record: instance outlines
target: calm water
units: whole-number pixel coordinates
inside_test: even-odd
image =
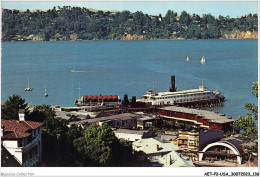
[[[196,88],[203,82],[207,85],[210,90],[214,90],[218,89],[223,92],[226,98],[225,107],[214,109],[231,116],[235,118],[240,115],[246,114],[244,107],[245,103],[250,102],[257,103],[257,99],[251,94],[251,88],[252,82],[257,80],[258,68],[257,47],[257,40],[187,40],[185,41],[91,41],[69,42],[6,42],[2,43],[2,94],[1,101],[7,101],[9,94],[18,94],[25,98],[28,103],[35,104],[44,104],[66,106],[73,106],[74,99],[79,97],[79,91],[77,88],[81,87],[80,95],[118,94],[122,98],[127,92],[129,99],[133,96],[139,97],[154,86],[156,91],[167,91],[170,86],[170,75],[176,75],[176,86],[178,90]],[[27,85],[27,78],[30,77],[30,85],[34,90],[31,92],[25,92],[24,89]],[[201,65],[199,61],[203,54],[206,59],[206,65]],[[44,98],[44,89],[46,83],[49,98]],[[70,72],[71,69],[86,71],[74,73]],[[191,62],[184,62],[188,55]]]

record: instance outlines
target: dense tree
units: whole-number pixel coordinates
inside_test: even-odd
[[[149,15],[139,11],[132,13],[128,11],[116,12],[107,12],[99,11],[95,12],[85,8],[65,6],[63,7],[55,7],[46,11],[28,11],[23,12],[16,10],[3,9],[2,18],[2,41],[21,40],[26,40],[34,38],[40,40],[73,40],[80,39],[84,40],[103,39],[122,39],[123,36],[127,34],[134,35],[145,35],[145,39],[174,39],[178,38],[193,39],[217,39],[223,36],[220,36],[227,33],[235,33],[236,30],[253,32],[258,30],[257,14],[251,14],[237,18],[233,18],[220,16],[216,18],[210,14],[205,14],[201,17],[196,14],[191,15],[185,11],[184,11],[179,15],[175,12],[169,9],[164,17],[160,14],[156,16]],[[77,38],[70,38],[70,34],[76,34]]]
[[[54,117],[48,117],[44,120],[44,124],[42,130],[42,142],[43,158],[43,162],[47,166],[55,166],[59,167],[70,166],[80,166],[82,165],[78,163],[78,158],[80,158],[80,154],[74,149],[73,142],[76,139],[82,136],[82,133],[81,128],[74,125],[70,127],[68,127],[68,122],[65,120],[61,120]]]
[[[34,105],[33,111],[27,116],[27,120],[32,121],[40,122],[44,122],[46,119],[55,117],[55,113],[51,108],[49,105],[36,105],[35,107]]]
[[[127,166],[131,165],[132,155],[131,145],[125,141],[119,141],[116,137],[114,133],[106,124],[99,126],[93,124],[88,128],[84,132],[84,137],[80,137],[80,138],[74,141],[74,146],[82,156],[84,161],[82,162],[87,166]]]
[[[28,114],[27,109],[27,103],[25,103],[25,99],[21,98],[19,95],[13,94],[15,95],[10,95],[8,100],[2,104],[1,109],[1,118],[4,119],[12,119],[19,120],[19,118],[18,113],[19,109],[25,109],[25,113],[26,115]]]
[[[235,121],[233,124],[233,128],[237,131],[241,131],[242,134],[249,140],[256,140],[258,136],[258,130],[256,122],[258,119],[258,106],[254,104],[250,103],[248,103],[245,105],[246,109],[250,111],[247,115],[248,116],[239,116]],[[258,97],[258,82],[254,82],[252,86],[253,90],[255,91],[251,92],[257,97]]]
[[[190,24],[191,20],[190,14],[189,14],[185,11],[183,11],[180,16],[179,23],[180,21],[180,25],[181,24],[184,26],[188,26]]]

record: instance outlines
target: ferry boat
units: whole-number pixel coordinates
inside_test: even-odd
[[[201,85],[198,89],[194,89],[178,91],[174,92],[160,92],[158,93],[153,90],[149,90],[146,94],[141,97],[143,98],[137,99],[137,102],[143,102],[149,105],[172,105],[180,103],[191,102],[207,100],[213,99],[217,99],[221,97],[221,93],[216,91],[209,91],[205,85]]]
[[[172,81],[173,86],[170,90],[169,92],[158,92],[158,93],[153,90],[150,90],[144,95],[139,99],[137,99],[137,102],[142,102],[146,104],[147,105],[153,105],[157,106],[164,105],[173,105],[187,103],[192,103],[202,101],[218,100],[223,100],[224,98],[219,91],[210,91],[208,90],[206,85],[202,84],[198,89],[194,89],[178,91],[170,91],[175,89],[173,89],[175,87],[175,78],[172,78],[174,81]]]

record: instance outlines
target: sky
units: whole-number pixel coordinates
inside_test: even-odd
[[[44,10],[51,9],[55,6],[65,6],[93,8],[99,10],[120,10],[118,11],[128,10],[132,12],[141,11],[146,14],[153,15],[159,15],[160,13],[164,16],[169,9],[179,14],[184,10],[191,14],[195,13],[201,16],[204,14],[210,14],[216,17],[220,15],[225,16],[235,17],[239,17],[251,13],[253,14],[258,13],[258,1],[184,1],[153,1],[129,1],[125,2],[121,1],[62,1],[39,1],[35,2],[25,1],[20,1],[2,0],[2,8],[7,9],[15,9],[19,10],[34,9],[39,9]]]

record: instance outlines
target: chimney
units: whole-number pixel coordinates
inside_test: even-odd
[[[160,145],[156,144],[156,150],[159,151],[159,146]]]
[[[19,121],[25,121],[25,110],[23,109],[19,109],[19,113],[18,111],[19,117]]]
[[[176,91],[175,84],[175,76],[171,76],[171,88],[168,90],[171,92],[175,92]]]

